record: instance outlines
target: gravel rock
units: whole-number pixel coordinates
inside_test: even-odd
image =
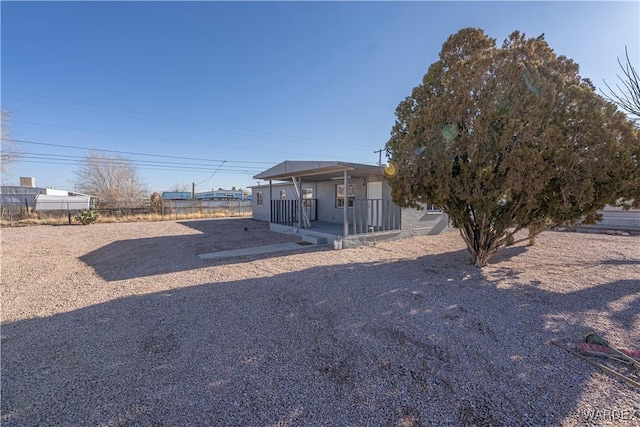
[[[525,426],[640,425],[640,391],[548,343],[551,339],[575,348],[585,322],[618,347],[640,348],[640,237],[552,232],[540,234],[536,245],[505,248],[484,270],[471,266],[462,238],[454,232],[337,251],[327,245],[299,251],[203,262],[198,253],[298,240],[293,236],[270,233],[266,224],[249,219],[207,220],[2,228],[2,425],[122,426],[126,425],[359,426],[415,426],[428,425]],[[594,359],[639,381],[638,371],[617,361]]]

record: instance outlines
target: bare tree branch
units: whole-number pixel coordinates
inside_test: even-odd
[[[140,206],[146,194],[146,188],[139,176],[136,168],[131,161],[117,155],[110,155],[97,151],[92,151],[83,161],[75,173],[77,179],[76,181],[79,191],[99,198],[101,205],[122,208],[131,208]]]
[[[2,143],[1,142],[0,159],[0,174],[4,175],[10,171],[12,165],[20,158],[21,154],[20,150],[18,148],[16,141],[10,137],[10,133],[11,129],[9,123],[11,114],[6,110],[2,109],[0,112],[0,136]]]
[[[616,84],[617,92],[605,81],[603,80],[609,91],[608,95],[601,91],[606,99],[616,104],[623,110],[628,113],[636,116],[636,120],[640,120],[640,79],[637,72],[631,63],[626,46],[625,47],[626,64],[623,65],[618,57],[618,63],[625,77],[617,75],[623,86]]]

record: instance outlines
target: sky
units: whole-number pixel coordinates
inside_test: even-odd
[[[482,2],[337,2],[222,2],[212,1],[178,2],[125,1],[109,2],[16,2],[1,1],[1,107],[10,113],[10,138],[17,140],[22,157],[2,179],[3,185],[18,185],[20,176],[35,177],[37,186],[74,191],[76,182],[75,170],[92,149],[130,159],[149,192],[195,187],[196,192],[260,184],[251,177],[285,160],[333,160],[377,165],[394,123],[396,106],[417,86],[450,35],[465,27],[479,27],[500,44],[516,29],[533,38],[542,34],[556,54],[568,56],[580,65],[580,75],[591,79],[599,90],[620,82],[618,59],[625,60],[625,45],[633,64],[638,67],[640,36],[640,2]]]

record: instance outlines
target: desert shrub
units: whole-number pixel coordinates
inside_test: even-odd
[[[79,214],[74,217],[74,220],[81,222],[83,225],[87,225],[96,222],[96,221],[98,217],[93,207],[90,207],[90,208],[82,210]]]

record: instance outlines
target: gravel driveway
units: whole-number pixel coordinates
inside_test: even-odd
[[[473,268],[457,232],[336,251],[324,245],[295,252],[211,261],[199,260],[198,253],[298,240],[293,237],[269,232],[266,224],[245,218],[144,223],[95,224],[88,226],[42,226],[2,229],[2,426],[64,425],[69,426],[411,426],[434,425],[521,426],[640,425],[640,391],[547,342],[553,339],[575,348],[583,321],[619,347],[640,348],[640,237],[544,232],[535,247],[517,246],[506,249],[486,269]],[[616,361],[595,359],[638,380],[640,373]]]

